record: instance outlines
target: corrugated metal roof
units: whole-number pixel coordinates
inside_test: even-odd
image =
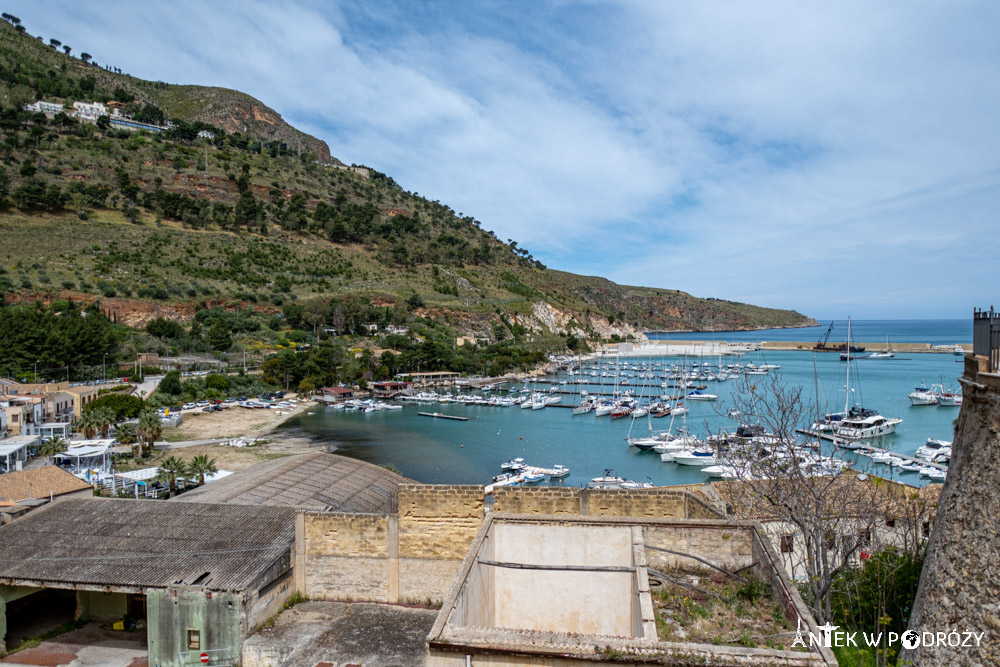
[[[385,514],[397,512],[398,506],[398,485],[413,481],[375,465],[347,457],[324,453],[314,453],[286,457],[260,463],[179,496],[177,501],[255,505],[280,505],[324,511]]]
[[[214,590],[244,590],[279,558],[287,557],[294,540],[294,508],[110,499],[74,499],[70,497],[0,528],[0,578],[93,585],[155,587],[196,584]]]

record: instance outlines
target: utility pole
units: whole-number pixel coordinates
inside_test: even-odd
[[[104,353],[102,361],[102,382],[106,384],[106,359],[107,353]]]

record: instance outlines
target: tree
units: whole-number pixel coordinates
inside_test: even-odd
[[[84,434],[85,439],[92,439],[100,429],[100,422],[97,415],[92,411],[84,411],[80,418],[76,424],[76,429]]]
[[[156,412],[152,410],[148,410],[140,415],[136,428],[136,432],[139,439],[139,446],[137,454],[140,457],[144,455],[144,446],[148,446],[151,450],[155,440],[161,436],[163,431],[163,424]]]
[[[38,452],[40,456],[51,457],[55,455],[66,451],[67,445],[63,439],[57,436],[53,436],[45,440],[40,446]]]
[[[165,374],[159,383],[157,389],[158,392],[168,395],[175,396],[182,393],[182,388],[180,380],[181,374],[180,370],[172,370]]]
[[[208,455],[199,455],[192,458],[188,465],[187,474],[193,476],[199,477],[199,486],[205,485],[205,475],[213,475],[218,472],[215,459],[209,459]]]
[[[106,115],[102,115],[97,118],[96,123],[97,128],[103,131],[107,131],[111,124],[110,117]]]
[[[211,326],[206,335],[206,342],[212,346],[216,351],[228,351],[232,346],[232,341],[227,323],[221,318],[217,318]]]
[[[92,57],[90,53],[82,52],[80,56],[81,60],[88,64]]]
[[[169,482],[169,497],[172,497],[176,492],[176,481],[178,477],[182,478],[188,474],[188,467],[186,463],[180,459],[172,455],[165,458],[160,462],[157,476],[157,480]]]
[[[70,55],[72,48],[68,45],[63,45],[63,50],[66,55]]]
[[[110,429],[114,424],[116,420],[116,412],[109,407],[103,406],[90,412],[98,432],[100,432],[101,436],[106,438]]]
[[[858,564],[863,552],[870,553],[887,519],[886,511],[892,501],[873,479],[841,465],[840,458],[818,456],[798,441],[796,429],[808,423],[812,410],[801,398],[802,387],[787,388],[777,376],[771,376],[768,382],[758,385],[752,376],[742,376],[733,395],[733,407],[719,406],[722,415],[735,410],[745,419],[755,419],[754,427],[745,426],[734,436],[721,436],[716,447],[716,457],[742,488],[743,497],[753,498],[770,518],[769,524],[781,532],[782,556],[803,581],[804,597],[819,622],[831,621],[832,585],[838,574]]]
[[[123,445],[132,445],[136,443],[138,439],[136,428],[136,424],[131,422],[127,422],[120,425],[116,430],[116,441]]]

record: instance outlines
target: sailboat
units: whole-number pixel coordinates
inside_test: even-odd
[[[834,430],[834,442],[843,447],[854,448],[858,446],[857,441],[876,438],[893,433],[902,419],[885,417],[872,410],[866,410],[858,406],[851,406],[850,369],[850,359],[847,364],[845,410],[840,414],[840,418]],[[848,334],[847,345],[850,350],[851,319],[848,317]]]
[[[890,343],[888,335],[887,337],[886,346],[886,350],[883,352],[874,352],[868,357],[873,359],[882,358],[893,358],[894,354]]]

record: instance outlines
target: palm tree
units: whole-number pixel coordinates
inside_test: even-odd
[[[144,451],[143,446],[147,445],[151,450],[156,439],[162,435],[163,427],[161,420],[155,411],[149,410],[141,414],[137,423],[136,432],[140,442],[138,450],[138,455],[143,457]]]
[[[83,432],[85,439],[92,439],[96,434],[100,428],[97,418],[94,411],[85,411],[76,424],[77,430]]]
[[[188,465],[188,474],[192,476],[198,476],[199,480],[199,486],[205,485],[205,475],[213,475],[218,472],[215,459],[209,459],[208,455],[199,455],[192,458]]]
[[[39,455],[47,457],[51,457],[67,450],[67,444],[63,439],[57,436],[53,436],[44,441],[41,445],[38,451]]]
[[[176,491],[176,481],[178,477],[184,477],[187,473],[187,466],[185,462],[174,456],[168,456],[160,463],[157,478],[161,480],[169,482],[169,497],[172,497]]]
[[[102,437],[106,438],[110,429],[114,424],[116,420],[116,413],[108,407],[104,407],[92,411],[96,426]]]

